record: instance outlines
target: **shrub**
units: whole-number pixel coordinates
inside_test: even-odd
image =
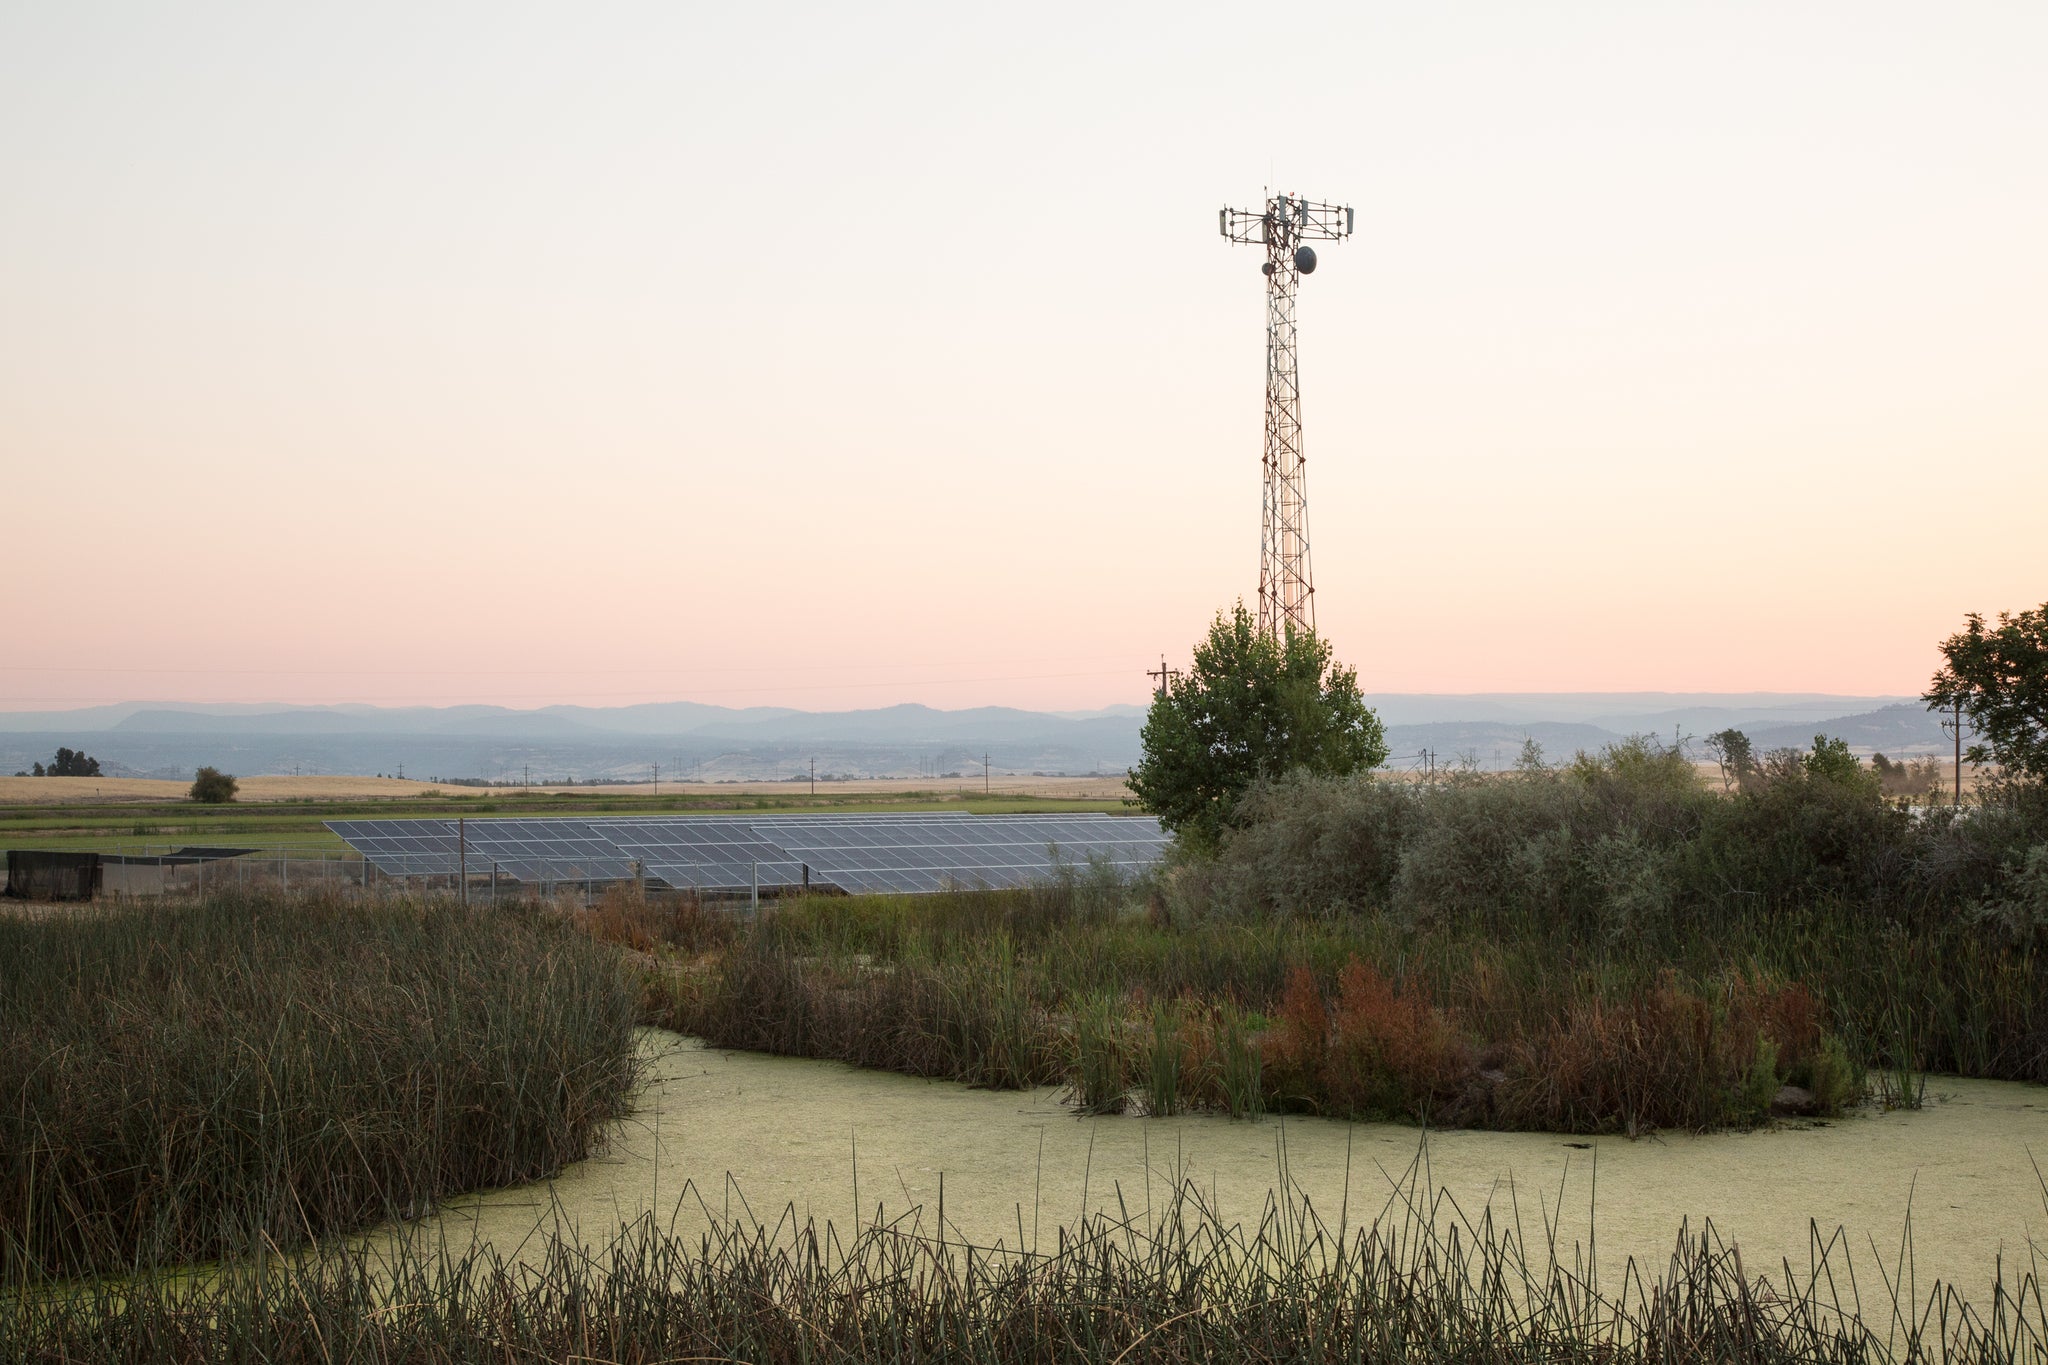
[[[1577,1002],[1546,1032],[1519,1040],[1505,1099],[1531,1125],[1578,1132],[1622,1131],[1633,1135],[1663,1127],[1703,1130],[1718,1125],[1728,1116],[1731,1082],[1752,1069],[1753,1047],[1734,1071],[1720,1064],[1729,1050],[1716,1034],[1716,1016],[1708,1003],[1668,973],[1657,985],[1612,1002],[1595,997]]]
[[[1866,1084],[1861,1069],[1854,1065],[1841,1039],[1831,1034],[1823,1038],[1813,1056],[1804,1075],[1795,1074],[1790,1078],[1794,1084],[1803,1084],[1814,1097],[1817,1110],[1824,1115],[1837,1115],[1862,1099]]]
[[[2036,843],[2027,848],[2003,880],[2003,888],[1997,898],[1980,902],[1972,908],[1977,918],[1995,925],[2012,939],[2022,941],[2037,940],[2048,933],[2048,843]]]
[[[1360,774],[1338,779],[1317,779],[1298,773],[1252,789],[1241,806],[1239,826],[1224,835],[1224,854],[1215,864],[1220,874],[1209,889],[1211,901],[1236,913],[1285,911],[1319,915],[1361,911],[1388,904],[1403,850],[1416,829],[1423,807],[1410,790]]]
[[[1341,973],[1323,1084],[1334,1112],[1353,1117],[1436,1119],[1470,1086],[1474,1067],[1473,1051],[1441,1013],[1417,993],[1401,994],[1378,969],[1353,957]]]
[[[1274,1022],[1261,1048],[1263,1092],[1271,1108],[1316,1111],[1320,1109],[1330,1032],[1327,1007],[1313,974],[1304,966],[1296,966],[1288,973]]]
[[[1458,779],[1422,796],[1416,831],[1403,850],[1389,905],[1409,923],[1485,923],[1533,917],[1560,917],[1569,905],[1573,869],[1566,807],[1571,795],[1560,779],[1517,777],[1493,781]]]
[[[1903,903],[1911,890],[1911,816],[1883,801],[1872,785],[1810,778],[1801,767],[1782,770],[1756,790],[1708,805],[1698,838],[1685,845],[1675,872],[1690,903],[1721,908],[1768,907],[1838,898],[1877,905]]]
[[[208,766],[196,770],[195,780],[188,792],[189,799],[198,803],[218,804],[231,802],[236,799],[238,785],[233,775],[224,773],[215,768]]]

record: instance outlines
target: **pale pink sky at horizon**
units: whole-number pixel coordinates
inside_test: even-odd
[[[1918,693],[1962,618],[2048,602],[2048,5],[2012,3],[1292,7],[1284,30],[1244,7],[717,7],[683,5],[15,6],[0,14],[0,613],[0,711],[153,700],[541,704],[682,700],[840,709],[903,702],[1075,709],[1142,699],[1161,652],[1179,666],[1217,608],[1256,588],[1263,341],[1258,255],[1215,236],[1215,209],[1283,188],[1356,205],[1359,231],[1304,282],[1299,319],[1319,623],[1369,692],[1608,691]]]

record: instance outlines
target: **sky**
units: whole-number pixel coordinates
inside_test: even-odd
[[[1184,662],[1217,609],[1256,594],[1264,347],[1260,252],[1219,238],[1215,213],[1283,190],[1355,206],[1357,229],[1300,289],[1299,342],[1318,626],[1369,692],[1616,690],[1918,693],[1962,618],[2048,599],[2048,4],[1069,5],[104,5],[75,0],[0,9],[0,710],[131,700],[591,704],[675,699],[833,709],[907,702],[1073,709],[1146,699],[1145,669]]]

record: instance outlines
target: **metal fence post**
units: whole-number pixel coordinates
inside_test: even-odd
[[[750,910],[757,915],[759,907],[759,865],[757,860],[751,863],[750,888]]]

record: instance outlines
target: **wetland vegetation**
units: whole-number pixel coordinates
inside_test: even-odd
[[[595,1150],[633,1095],[636,1024],[663,1023],[721,1046],[828,1059],[996,1089],[1059,1085],[1078,1112],[1304,1114],[1592,1134],[1747,1127],[1779,1110],[1915,1103],[1924,1072],[2048,1081],[2042,805],[2014,788],[1965,813],[1903,808],[1844,772],[1780,760],[1732,795],[1707,791],[1679,757],[1643,741],[1569,764],[1423,785],[1304,776],[1255,788],[1218,841],[1133,884],[1088,867],[1026,892],[792,899],[755,919],[618,890],[596,907],[463,907],[449,900],[276,893],[0,919],[0,1083],[0,1357],[35,1360],[888,1359],[2041,1359],[2048,1346],[2037,1268],[2023,1256],[1984,1295],[1892,1276],[1845,1290],[1825,1238],[1811,1266],[1749,1267],[1709,1229],[1693,1232],[1668,1264],[1601,1282],[1568,1252],[1422,1191],[1370,1224],[1328,1226],[1283,1187],[1262,1218],[1227,1220],[1189,1186],[1156,1218],[1087,1210],[1026,1251],[944,1236],[945,1225],[709,1217],[689,1234],[623,1206],[616,1235],[560,1226],[508,1247],[339,1235],[412,1220],[458,1192],[545,1176]]]
[[[798,901],[749,927],[691,912],[609,909],[619,933],[674,950],[648,975],[651,1016],[716,1043],[1006,1087],[1064,1082],[1084,1110],[1288,1112],[1591,1133],[1743,1126],[1784,1108],[1830,1114],[1863,1100],[1913,1104],[1923,1072],[2048,1081],[2048,984],[2040,965],[2048,914],[2048,823],[2038,791],[2017,788],[1964,813],[1887,803],[1873,782],[1780,757],[1737,795],[1709,792],[1680,754],[1640,740],[1572,763],[1416,787],[1366,777],[1294,779],[1254,790],[1214,853],[1194,853],[1137,887],[1082,870],[1039,891]]]
[[[37,920],[0,915],[0,1284],[210,1259],[263,1242],[289,1248],[312,1237],[422,1212],[450,1193],[542,1177],[590,1153],[631,1099],[637,1000],[615,954],[535,909],[470,910],[451,900],[378,901],[321,894],[224,894],[193,904],[64,911]]]
[[[1918,1294],[1902,1280],[1856,1286],[1838,1243],[1819,1247],[1811,1265],[1744,1266],[1741,1250],[1708,1227],[1681,1236],[1667,1267],[1605,1283],[1569,1250],[1426,1193],[1366,1227],[1327,1222],[1304,1200],[1282,1195],[1251,1220],[1225,1221],[1186,1185],[1154,1219],[1095,1214],[1060,1230],[1053,1250],[1025,1253],[964,1243],[921,1221],[845,1230],[788,1215],[771,1225],[735,1217],[688,1237],[643,1214],[594,1244],[559,1228],[522,1260],[485,1245],[457,1252],[402,1241],[386,1253],[338,1242],[297,1263],[274,1259],[198,1280],[146,1276],[0,1304],[0,1356],[27,1361],[453,1362],[482,1360],[1055,1363],[1371,1361],[1572,1362],[2039,1361],[2048,1337],[2037,1271],[2025,1267],[1974,1303],[1947,1284]]]

